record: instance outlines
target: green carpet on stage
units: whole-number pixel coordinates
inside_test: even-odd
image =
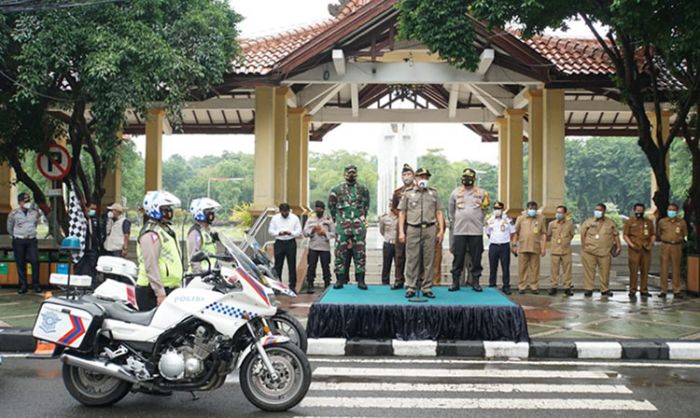
[[[405,290],[391,290],[389,286],[383,285],[370,285],[367,290],[360,290],[353,283],[341,289],[328,288],[318,303],[324,304],[384,305],[460,305],[483,306],[518,306],[495,288],[484,288],[482,292],[475,292],[470,288],[464,288],[454,292],[449,292],[447,287],[441,286],[432,288],[436,299],[427,299],[427,302],[418,303],[410,302],[405,296]]]

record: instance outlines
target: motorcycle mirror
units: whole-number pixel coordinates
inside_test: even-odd
[[[208,261],[208,257],[206,253],[202,251],[198,251],[192,255],[190,261],[194,263],[199,262]]]

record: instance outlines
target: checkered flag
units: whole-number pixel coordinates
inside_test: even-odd
[[[69,195],[69,204],[68,208],[69,222],[69,235],[76,237],[80,240],[81,249],[79,253],[72,255],[73,261],[75,264],[83,257],[85,248],[87,231],[87,222],[86,218],[76,194],[73,185],[71,185],[71,189]]]

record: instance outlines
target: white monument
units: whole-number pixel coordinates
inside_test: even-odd
[[[401,183],[401,171],[405,163],[408,163],[415,171],[417,162],[416,140],[413,131],[413,125],[409,124],[390,124],[381,139],[378,151],[378,169],[377,214],[380,216],[387,212],[390,199],[392,198],[393,192]]]

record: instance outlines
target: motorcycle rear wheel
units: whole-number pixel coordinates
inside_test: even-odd
[[[132,384],[123,380],[108,376],[70,365],[63,364],[63,378],[64,384],[69,393],[77,400],[84,405],[98,407],[111,405],[117,402],[126,396],[130,391]]]
[[[289,337],[292,343],[297,346],[306,354],[308,344],[306,331],[302,324],[293,316],[286,312],[277,310],[279,312],[269,319],[275,328],[273,333]]]
[[[264,365],[257,350],[251,351],[243,361],[240,371],[240,385],[245,396],[252,404],[264,411],[275,412],[285,411],[297,405],[305,396],[308,391],[311,380],[311,369],[307,357],[298,346],[289,343],[265,347],[265,350],[279,377],[277,380],[272,380],[270,374]]]

